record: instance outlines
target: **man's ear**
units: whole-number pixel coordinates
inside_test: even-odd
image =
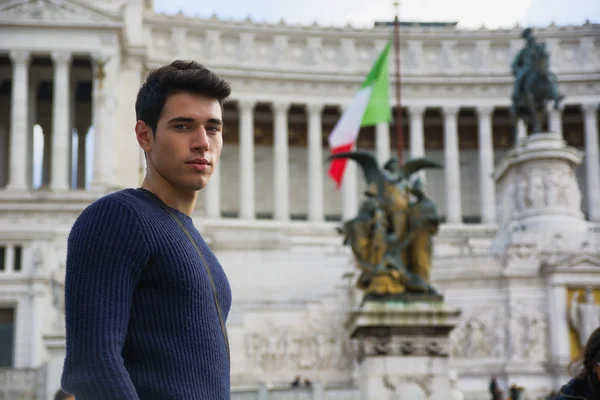
[[[153,131],[144,121],[138,120],[135,126],[136,137],[139,144],[142,149],[146,152],[151,151],[154,137],[153,136]]]

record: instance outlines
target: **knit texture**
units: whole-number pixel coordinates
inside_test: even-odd
[[[65,288],[66,356],[62,378],[62,388],[79,400],[186,399],[230,399],[230,368],[225,344],[208,276],[195,249],[179,226],[150,194],[140,189],[127,189],[103,197],[86,208],[74,224],[68,239]],[[194,226],[191,218],[175,210],[196,241],[209,265],[225,320],[231,307],[231,292],[227,278],[217,259]]]

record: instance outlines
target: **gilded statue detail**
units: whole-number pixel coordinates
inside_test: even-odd
[[[356,263],[361,272],[356,285],[369,296],[392,296],[404,293],[419,293],[429,295],[438,295],[431,285],[430,277],[433,251],[432,238],[438,231],[440,219],[435,203],[425,195],[422,181],[413,173],[425,168],[442,168],[439,164],[423,158],[412,160],[400,167],[395,157],[389,160],[383,168],[379,167],[376,158],[371,152],[356,151],[331,155],[330,160],[338,158],[349,158],[357,162],[362,169],[367,183],[364,199],[355,218],[344,222],[340,232],[344,234],[344,243],[352,248]]]

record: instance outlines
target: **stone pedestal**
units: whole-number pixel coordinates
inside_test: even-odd
[[[502,266],[503,287],[506,293],[508,326],[505,333],[508,345],[507,357],[503,372],[508,381],[526,387],[527,394],[550,385],[555,390],[568,381],[567,366],[573,356],[570,329],[578,330],[580,316],[569,317],[573,309],[577,313],[578,302],[571,304],[569,298],[575,291],[587,287],[600,288],[600,260],[596,235],[581,210],[581,193],[574,169],[582,162],[583,153],[568,146],[559,133],[538,133],[521,139],[515,148],[509,152],[498,166],[493,176],[496,183],[499,228],[492,245],[492,252],[500,259]]]
[[[441,301],[367,301],[357,310],[351,312],[346,327],[352,339],[358,340],[359,383],[361,400],[374,399],[447,400],[451,389],[449,377],[450,332],[456,325],[461,312],[457,309],[450,307]]]
[[[567,146],[561,135],[553,133],[538,133],[520,140],[517,146],[507,154],[494,173],[497,191],[497,212],[499,224],[499,229],[491,250],[496,254],[505,254],[511,244],[521,241],[521,237],[533,234],[539,237],[540,249],[556,250],[558,245],[562,248],[577,248],[587,234],[588,225],[581,210],[581,194],[575,173],[575,167],[582,162],[582,153],[574,148]]]

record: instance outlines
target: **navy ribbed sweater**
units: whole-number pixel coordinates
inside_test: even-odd
[[[66,356],[61,386],[79,400],[186,399],[218,400],[230,398],[230,371],[226,347],[207,274],[195,249],[179,226],[149,193],[140,189],[127,189],[103,197],[86,208],[74,224],[68,239],[65,288]],[[191,218],[175,210],[195,239],[207,261],[214,279],[224,318],[228,315],[231,303],[231,292],[227,278],[217,259],[194,226]]]

